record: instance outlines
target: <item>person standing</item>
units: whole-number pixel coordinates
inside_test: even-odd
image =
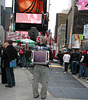
[[[21,47],[19,51],[20,56],[20,60],[22,64],[22,67],[25,68],[26,66],[25,62],[26,64],[25,57],[25,52],[24,47]]]
[[[63,59],[65,70],[64,68],[65,74],[68,70],[68,66],[70,61],[70,56],[68,52],[66,52],[63,57]]]
[[[7,82],[8,82],[6,86],[5,84],[5,87],[11,87],[15,86],[15,79],[14,75],[13,68],[10,68],[10,64],[9,64],[11,60],[17,59],[17,50],[13,47],[12,42],[11,40],[8,40],[5,45],[5,49],[3,54],[4,60],[4,64],[6,72]]]
[[[5,68],[4,63],[3,54],[5,47],[4,48],[5,45],[4,43],[3,48],[1,45],[0,50],[1,63],[1,83],[3,84],[7,84],[7,81]]]
[[[48,76],[49,72],[49,63],[46,64],[48,65],[40,64],[36,64],[34,67],[33,81],[33,94],[34,98],[38,98],[39,97],[38,86],[38,85],[40,78],[42,78],[42,82],[41,95],[41,99],[45,99],[47,95],[47,90],[49,75]],[[50,56],[49,60],[53,60],[53,56],[51,52],[52,52],[50,48],[48,48],[49,54],[50,55],[49,58]],[[40,46],[45,46],[46,48],[47,40],[48,39],[43,38],[42,45]]]
[[[87,74],[88,72],[88,55],[86,50],[84,50],[81,57],[80,64],[80,68],[78,78],[82,77],[85,78],[88,76]]]
[[[29,70],[30,67],[31,55],[32,50],[29,46],[28,50],[26,50],[25,56],[26,62],[26,66]]]
[[[75,75],[77,74],[77,67],[79,63],[80,55],[77,50],[73,50],[73,52],[71,54],[71,60],[70,60],[72,63],[72,74]]]
[[[63,54],[60,50],[57,55],[58,63],[59,64],[63,65]]]

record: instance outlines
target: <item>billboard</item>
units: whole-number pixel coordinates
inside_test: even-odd
[[[42,14],[43,12],[43,1],[45,0],[16,0],[18,1],[18,5],[19,13],[27,13],[25,12],[30,13],[38,13]]]
[[[88,39],[88,24],[86,25],[84,25],[84,31],[83,35],[85,39]]]
[[[88,10],[88,0],[78,0],[78,10]]]
[[[83,34],[73,34],[72,37],[72,48],[80,48],[81,42],[81,41],[83,38]]]
[[[22,13],[16,13],[16,23],[27,23],[40,24],[42,23],[42,14],[36,14]]]
[[[26,31],[21,31],[9,32],[7,30],[6,35],[6,40],[10,40],[14,41],[22,39],[29,39],[28,32]]]
[[[81,42],[81,50],[88,50],[88,39],[83,39]]]

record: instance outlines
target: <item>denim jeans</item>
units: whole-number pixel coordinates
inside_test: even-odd
[[[58,64],[60,64],[60,59],[58,59]]]
[[[77,71],[77,66],[79,62],[77,61],[72,61],[72,74],[76,75]]]
[[[6,71],[6,75],[8,83],[8,86],[12,86],[15,85],[15,80],[14,75],[13,68],[6,67],[5,69]]]
[[[26,66],[25,62],[26,63],[25,59],[25,55],[21,56],[20,55],[20,60],[22,64],[22,67],[26,67]]]
[[[80,64],[79,77],[88,77],[88,66],[83,66],[85,65]]]

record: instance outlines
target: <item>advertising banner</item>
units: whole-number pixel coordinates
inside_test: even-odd
[[[88,10],[88,0],[78,0],[78,10]]]
[[[83,35],[85,39],[88,39],[88,24],[86,25],[84,25],[84,31]]]
[[[28,32],[26,31],[17,31],[15,32],[6,32],[6,40],[10,40],[14,41],[22,39],[29,39]]]
[[[18,3],[19,13],[24,13],[28,12],[31,13],[38,13],[42,14],[43,12],[43,0],[18,0]]]
[[[40,24],[42,23],[42,14],[34,14],[22,13],[16,13],[16,23],[27,23]]]
[[[81,41],[83,38],[83,34],[73,34],[72,37],[72,48],[80,48],[81,42]]]
[[[83,41],[82,39],[81,46],[81,50],[88,50],[88,39],[84,39]]]

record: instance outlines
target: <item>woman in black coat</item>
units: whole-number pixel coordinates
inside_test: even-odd
[[[6,41],[5,49],[3,55],[4,53],[4,61],[6,73],[7,81],[8,81],[8,85],[4,86],[7,87],[11,87],[15,86],[15,79],[14,75],[13,68],[10,68],[10,64],[9,64],[11,60],[17,59],[17,51],[12,45],[7,42]]]

